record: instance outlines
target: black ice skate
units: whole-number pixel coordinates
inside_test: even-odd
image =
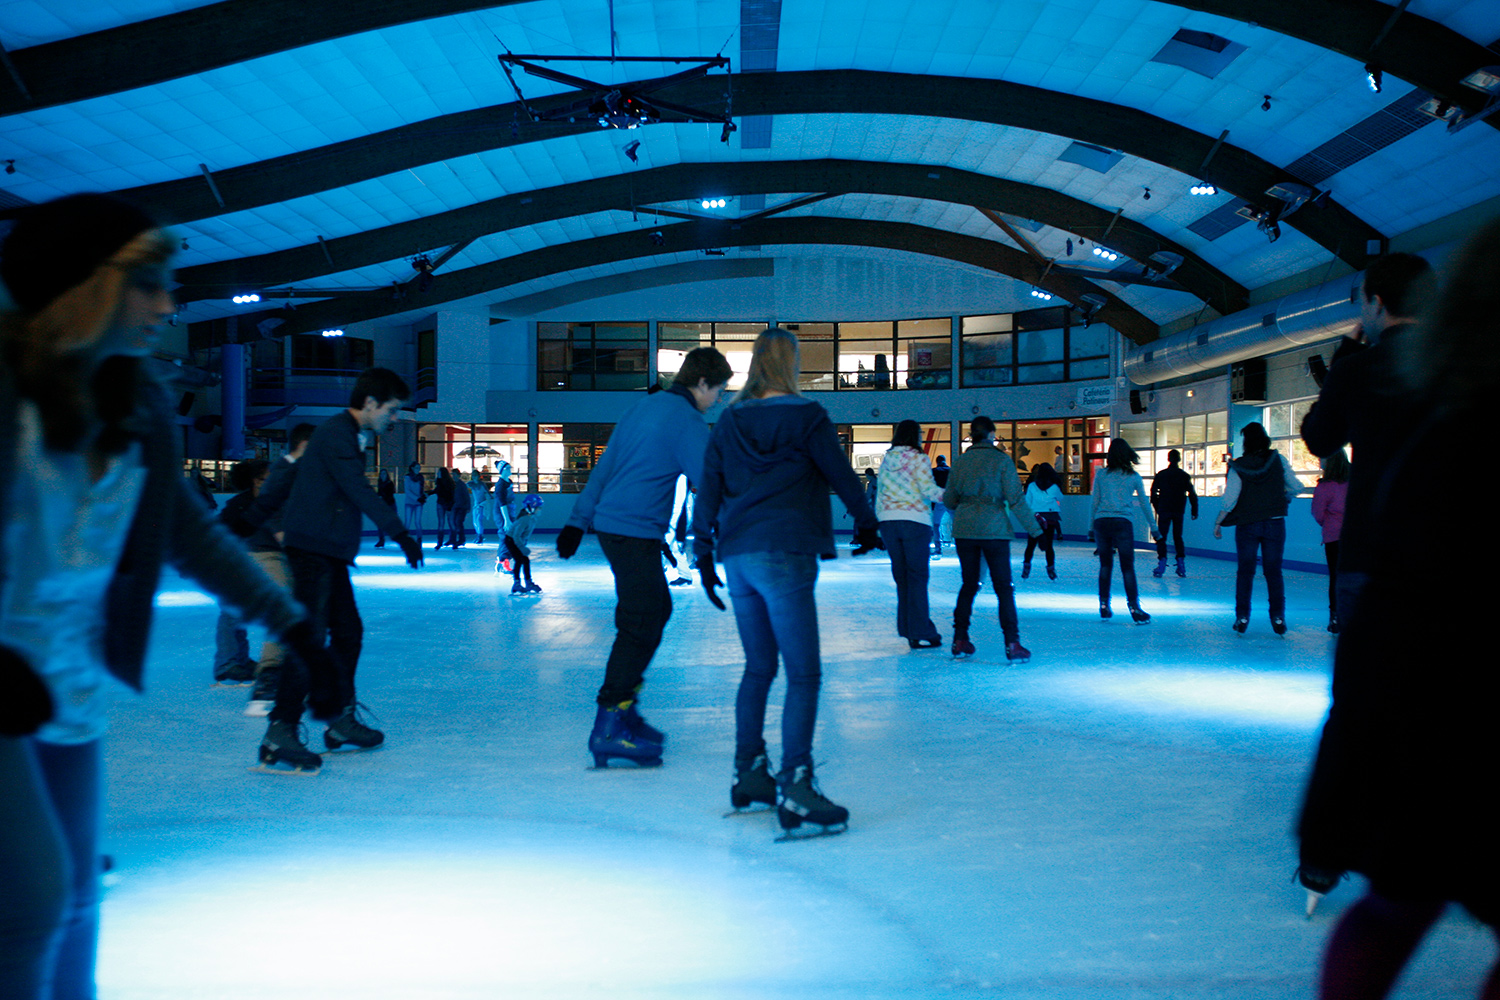
[[[329,723],[324,735],[325,744],[331,752],[347,745],[355,749],[371,749],[382,745],[384,741],[384,732],[365,726],[356,713],[357,705],[350,705],[340,716]]]
[[[749,813],[766,812],[777,805],[777,786],[768,769],[768,758],[762,753],[748,761],[736,760],[735,779],[730,791],[732,811],[724,817]]]
[[[251,769],[261,773],[292,774],[316,774],[322,765],[321,757],[307,748],[301,737],[299,725],[290,723],[271,721],[259,749],[260,766]]]
[[[848,809],[833,803],[822,794],[815,784],[812,768],[804,765],[793,770],[790,775],[783,774],[778,782],[778,821],[784,833],[775,842],[835,835],[847,831]],[[819,828],[814,830],[802,830],[804,824]]]

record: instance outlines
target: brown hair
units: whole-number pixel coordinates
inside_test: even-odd
[[[775,327],[764,330],[755,340],[747,381],[736,399],[758,399],[771,392],[800,395],[797,384],[800,373],[800,351],[796,336],[785,329]]]

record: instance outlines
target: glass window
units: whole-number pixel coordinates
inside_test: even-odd
[[[614,425],[599,423],[571,423],[555,425],[538,425],[537,492],[579,493],[587,481],[588,475],[603,454]]]
[[[1012,384],[1014,380],[1013,334],[991,334],[970,337],[966,336],[962,342],[963,385],[967,387],[995,386]]]
[[[951,320],[945,318],[941,319],[899,321],[896,325],[897,333],[896,371],[895,386],[899,388],[926,389],[952,387]]]
[[[524,424],[487,425],[482,424],[424,423],[417,427],[417,459],[430,483],[437,467],[457,469],[466,474],[476,471],[488,482],[492,482],[500,461],[508,462],[512,468],[512,484],[517,493],[533,492],[528,444],[528,427]],[[404,475],[405,469],[394,470]]]
[[[647,362],[648,327],[646,323],[570,323],[540,322],[537,329],[538,363],[538,388],[544,390],[616,391],[646,388],[648,375]]]
[[[1017,334],[1017,358],[1020,364],[1061,361],[1064,355],[1065,332],[1061,329],[1030,331]]]
[[[1069,380],[1082,380],[1106,378],[1110,375],[1110,363],[1108,357],[1071,362],[1069,366]]]
[[[1275,449],[1283,454],[1297,477],[1309,491],[1314,487],[1321,473],[1320,461],[1308,451],[1301,439],[1300,428],[1302,420],[1316,400],[1310,398],[1265,407],[1263,411],[1263,423]]]
[[[1103,356],[1106,361],[1110,352],[1112,328],[1101,323],[1087,327],[1073,325],[1069,332],[1069,358],[1076,359]]]
[[[1149,486],[1155,474],[1168,465],[1168,451],[1175,449],[1182,453],[1182,467],[1194,480],[1194,488],[1203,496],[1222,496],[1228,460],[1228,411],[1214,411],[1187,417],[1128,423],[1119,425],[1119,434],[1142,456],[1137,469]]]
[[[1017,372],[1018,381],[1022,383],[1057,382],[1065,381],[1064,366],[1060,363],[1055,364],[1023,365],[1018,367]]]
[[[838,387],[842,389],[892,389],[893,360],[895,353],[894,324],[888,323],[838,323]]]
[[[801,375],[799,379],[799,389],[803,391],[828,391],[835,388],[835,373],[837,368],[835,324],[829,323],[788,323],[783,326],[798,336],[801,361]]]

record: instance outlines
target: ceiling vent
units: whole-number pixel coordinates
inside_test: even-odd
[[[1058,161],[1073,163],[1100,173],[1106,173],[1123,159],[1123,153],[1088,143],[1075,141],[1058,157]]]
[[[1210,33],[1183,29],[1177,32],[1150,61],[1177,66],[1213,79],[1242,52],[1246,50],[1246,46]]]

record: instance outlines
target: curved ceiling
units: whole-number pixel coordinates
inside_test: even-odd
[[[18,49],[8,54],[15,71],[0,86],[0,115],[40,109],[156,84],[323,41],[444,16],[524,4],[530,0],[383,0],[321,6],[310,26],[306,0],[223,0],[215,3],[91,33]],[[1479,108],[1479,96],[1459,83],[1468,72],[1493,62],[1495,54],[1460,34],[1415,12],[1401,14],[1399,31],[1384,31],[1393,9],[1377,0],[1256,0],[1252,6],[1240,0],[1173,0],[1174,5],[1256,25],[1362,61],[1376,56],[1386,72],[1464,107]],[[144,52],[172,52],[172,59],[141,59]]]
[[[774,244],[800,244],[878,247],[952,260],[1020,280],[1076,303],[1089,293],[1106,301],[1096,316],[1136,343],[1146,343],[1158,337],[1158,326],[1110,292],[1076,274],[1052,270],[1025,253],[994,241],[904,223],[811,217],[746,220],[699,220],[658,227],[664,244],[654,244],[643,231],[573,241],[440,275],[428,292],[420,294],[408,285],[402,293],[428,307],[480,294],[542,276],[631,259],[650,265],[663,254]],[[391,290],[385,288],[302,305],[286,316],[285,333],[307,332],[389,315],[393,306],[410,309],[412,302],[394,300]]]
[[[411,247],[465,243],[480,235],[612,209],[626,213],[647,205],[698,199],[715,192],[735,195],[798,192],[883,194],[968,205],[1029,219],[1096,240],[1109,230],[1111,247],[1142,263],[1161,250],[1178,254],[1185,259],[1168,279],[1224,314],[1245,307],[1247,290],[1188,250],[1141,224],[1051,190],[955,169],[935,170],[923,165],[834,160],[674,165],[506,196],[444,213],[289,250],[180,269],[179,302],[225,297],[235,290],[287,285],[399,258]]]
[[[227,313],[230,289],[312,283],[345,289],[406,280],[414,253],[446,254],[439,286],[480,303],[495,289],[600,262],[647,268],[659,263],[633,212],[696,215],[683,201],[712,193],[742,195],[727,221],[664,227],[698,249],[743,245],[880,246],[970,263],[1069,296],[1103,294],[1120,330],[1138,341],[1199,306],[1120,274],[1068,274],[1073,238],[1101,239],[1136,261],[1164,249],[1185,259],[1170,281],[1220,313],[1242,307],[1247,289],[1337,262],[1360,268],[1379,241],[1500,196],[1496,129],[1422,130],[1404,79],[1473,112],[1484,97],[1458,81],[1471,69],[1500,59],[1473,39],[1500,37],[1500,4],[1466,0],[1416,0],[1402,9],[1373,0],[1162,3],[1151,0],[948,0],[937,6],[831,0],[770,0],[780,19],[765,72],[716,74],[657,92],[659,98],[691,107],[722,108],[728,99],[742,132],[726,146],[708,126],[666,122],[635,133],[603,132],[591,125],[526,125],[493,56],[507,47],[559,53],[730,54],[742,68],[750,45],[741,0],[509,0],[374,0],[305,16],[306,4],[280,0],[224,0],[175,11],[194,0],[140,0],[83,14],[67,0],[0,6],[0,42],[38,41],[10,51],[0,82],[0,113],[16,174],[0,176],[0,209],[77,189],[120,189],[184,225],[183,292],[189,320]],[[1239,202],[1274,209],[1273,184],[1307,179],[1330,196],[1287,217],[1275,246],[1233,214]],[[1225,71],[1192,71],[1153,55],[1183,32],[1229,46]],[[409,318],[420,306],[383,293],[299,308]],[[520,76],[532,108],[558,107],[580,96],[563,85]],[[678,67],[595,64],[602,80],[618,85]],[[1387,94],[1369,94],[1360,68],[1369,60],[1385,70]],[[1070,138],[1100,149],[1104,167],[1068,159]],[[1185,190],[1197,178],[1212,180],[1225,194],[1195,200]],[[623,146],[640,138],[639,164],[626,161]],[[1329,168],[1306,173],[1313,153]],[[764,142],[748,143],[751,119]]]

